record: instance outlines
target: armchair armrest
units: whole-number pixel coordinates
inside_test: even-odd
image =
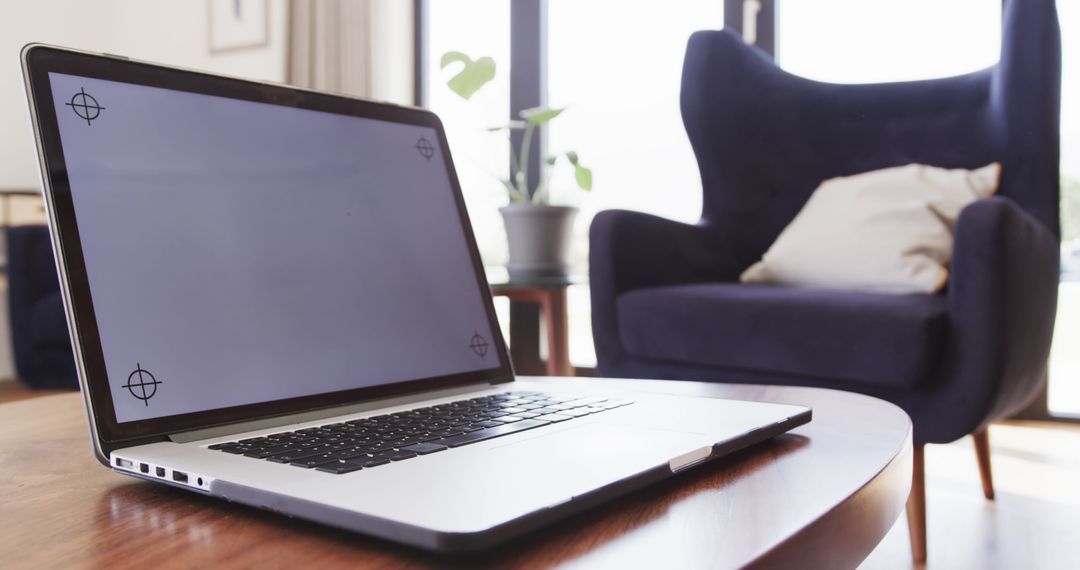
[[[635,289],[687,283],[734,281],[744,268],[737,259],[736,253],[715,230],[703,225],[690,225],[639,212],[611,210],[599,213],[594,219],[590,229],[590,279],[594,341],[596,345],[599,369],[622,356],[617,330],[615,302],[618,295]]]
[[[718,281],[735,281],[743,269],[730,247],[725,247],[721,238],[708,226],[686,224],[644,213],[618,210],[600,212],[594,219],[590,229],[590,277],[594,284],[599,280],[612,286],[610,291],[616,295],[635,289],[675,284]]]
[[[1007,198],[997,197],[975,202],[962,211],[957,224],[948,297],[950,324],[950,341],[944,368],[950,397],[941,398],[952,414],[968,414],[969,429],[1020,410],[1040,389],[1045,378],[1056,310],[1060,256],[1058,239],[1044,225]]]

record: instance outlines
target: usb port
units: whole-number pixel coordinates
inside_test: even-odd
[[[185,472],[173,471],[172,476],[173,480],[177,482],[184,483],[188,483],[188,476]]]
[[[133,468],[134,464],[131,460],[127,459],[119,458],[115,458],[115,464],[119,467],[129,469]]]

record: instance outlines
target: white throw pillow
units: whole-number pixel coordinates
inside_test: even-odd
[[[748,268],[740,277],[741,282],[864,290],[895,293],[940,292],[947,280],[955,224],[961,210],[973,201],[993,195],[997,190],[1001,165],[996,162],[976,170],[951,170],[918,164],[889,168],[825,181],[816,190],[796,217],[782,232],[760,261]]]

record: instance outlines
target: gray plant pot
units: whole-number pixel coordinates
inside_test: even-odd
[[[526,279],[560,277],[568,275],[571,235],[574,218],[578,210],[573,207],[525,204],[512,204],[499,209],[505,224],[509,249],[509,258],[507,269],[511,279]]]

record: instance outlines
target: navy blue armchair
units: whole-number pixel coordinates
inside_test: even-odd
[[[43,225],[7,227],[7,242],[9,309],[11,332],[16,371],[20,381],[31,388],[44,389],[78,388],[72,348],[70,342],[48,228]]]
[[[699,165],[704,194],[702,220],[693,226],[629,211],[603,211],[592,223],[590,262],[594,337],[600,375],[812,386],[860,392],[891,401],[907,411],[914,423],[916,481],[908,508],[914,557],[925,557],[924,502],[921,486],[922,444],[947,442],[974,433],[986,496],[993,498],[985,425],[1022,409],[1043,388],[1055,313],[1058,273],[1060,42],[1054,0],[1012,0],[1006,4],[1001,58],[992,68],[960,76],[934,80],[870,85],[839,85],[812,81],[781,71],[771,59],[729,30],[697,32],[689,40],[683,70],[681,104],[685,126]],[[959,217],[947,289],[939,295],[893,295],[739,284],[738,275],[761,256],[802,207],[818,184],[829,178],[915,162],[950,168],[976,168],[997,160],[1004,166],[998,196],[969,205]]]

